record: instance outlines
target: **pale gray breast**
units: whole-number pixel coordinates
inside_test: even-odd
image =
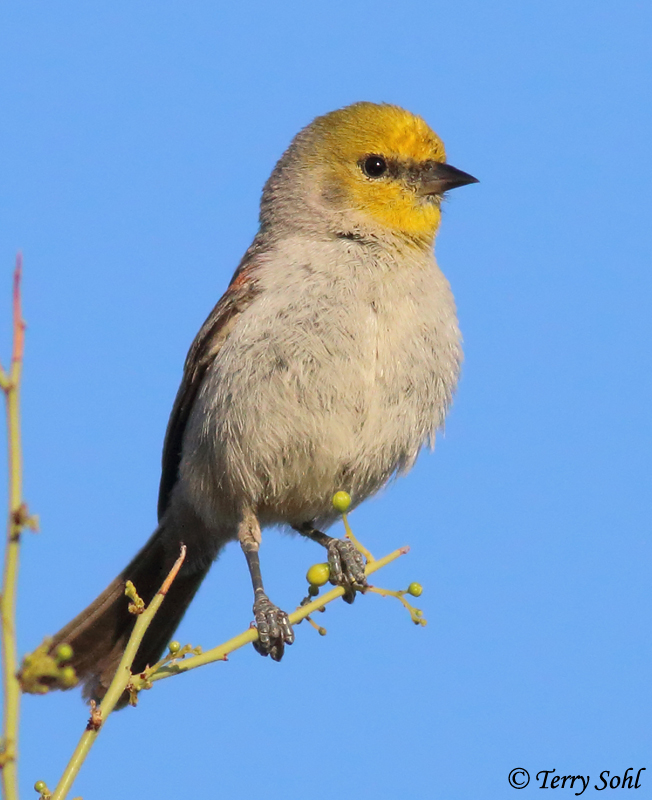
[[[203,483],[214,488],[225,504],[247,502],[269,522],[301,522],[315,517],[327,522],[333,492],[344,487],[358,502],[384,484],[394,472],[410,466],[422,445],[441,424],[457,378],[460,356],[455,310],[448,285],[431,258],[398,266],[389,258],[370,257],[362,249],[346,242],[310,243],[286,242],[264,259],[260,272],[261,293],[240,318],[217,356],[202,387],[189,426],[183,450],[193,454],[194,472],[204,471]]]

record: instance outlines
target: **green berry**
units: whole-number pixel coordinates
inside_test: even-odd
[[[341,513],[345,513],[349,508],[351,504],[351,497],[347,492],[343,491],[339,491],[334,494],[332,499],[332,503],[334,507],[337,511]]]
[[[411,596],[418,597],[422,594],[423,589],[421,585],[416,582],[412,582],[409,586],[407,591]]]
[[[173,641],[169,643],[169,650],[170,654],[174,655],[178,653],[180,651],[181,647],[180,643],[177,641]]]
[[[308,591],[308,595],[311,597],[316,597],[319,593],[319,587],[315,585],[310,585]]]
[[[62,662],[70,661],[73,656],[73,650],[71,646],[67,643],[63,643],[57,647],[56,652],[56,657],[57,661]]]
[[[308,583],[312,586],[322,586],[328,582],[330,575],[330,570],[329,565],[325,563],[312,565],[308,571],[306,576]]]
[[[41,780],[38,780],[34,785],[34,790],[37,792],[41,794],[48,789],[45,782]]]

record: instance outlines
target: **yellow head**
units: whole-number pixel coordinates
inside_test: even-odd
[[[440,221],[440,203],[443,192],[453,187],[476,181],[471,176],[445,164],[445,149],[442,141],[421,118],[393,105],[361,102],[330,113],[316,119],[298,136],[288,154],[296,149],[301,170],[309,174],[312,185],[318,185],[320,198],[333,210],[378,227],[404,236],[421,244],[431,244]]]

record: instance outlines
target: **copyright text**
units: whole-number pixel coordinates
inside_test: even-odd
[[[534,777],[539,789],[573,789],[576,796],[582,795],[591,783],[590,775],[564,775],[556,774],[556,769],[538,771]],[[632,789],[641,788],[641,777],[646,768],[642,767],[634,775],[634,768],[630,767],[625,770],[624,774],[617,773],[607,770],[602,771],[592,789],[599,791],[619,788]],[[530,774],[525,768],[514,768],[509,774],[508,779],[510,786],[516,789],[525,789],[530,783]]]

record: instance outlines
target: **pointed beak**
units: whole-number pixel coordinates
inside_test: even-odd
[[[427,167],[423,170],[419,176],[417,193],[421,196],[430,195],[441,194],[451,189],[474,183],[479,182],[476,178],[446,163],[434,162],[430,162]]]

